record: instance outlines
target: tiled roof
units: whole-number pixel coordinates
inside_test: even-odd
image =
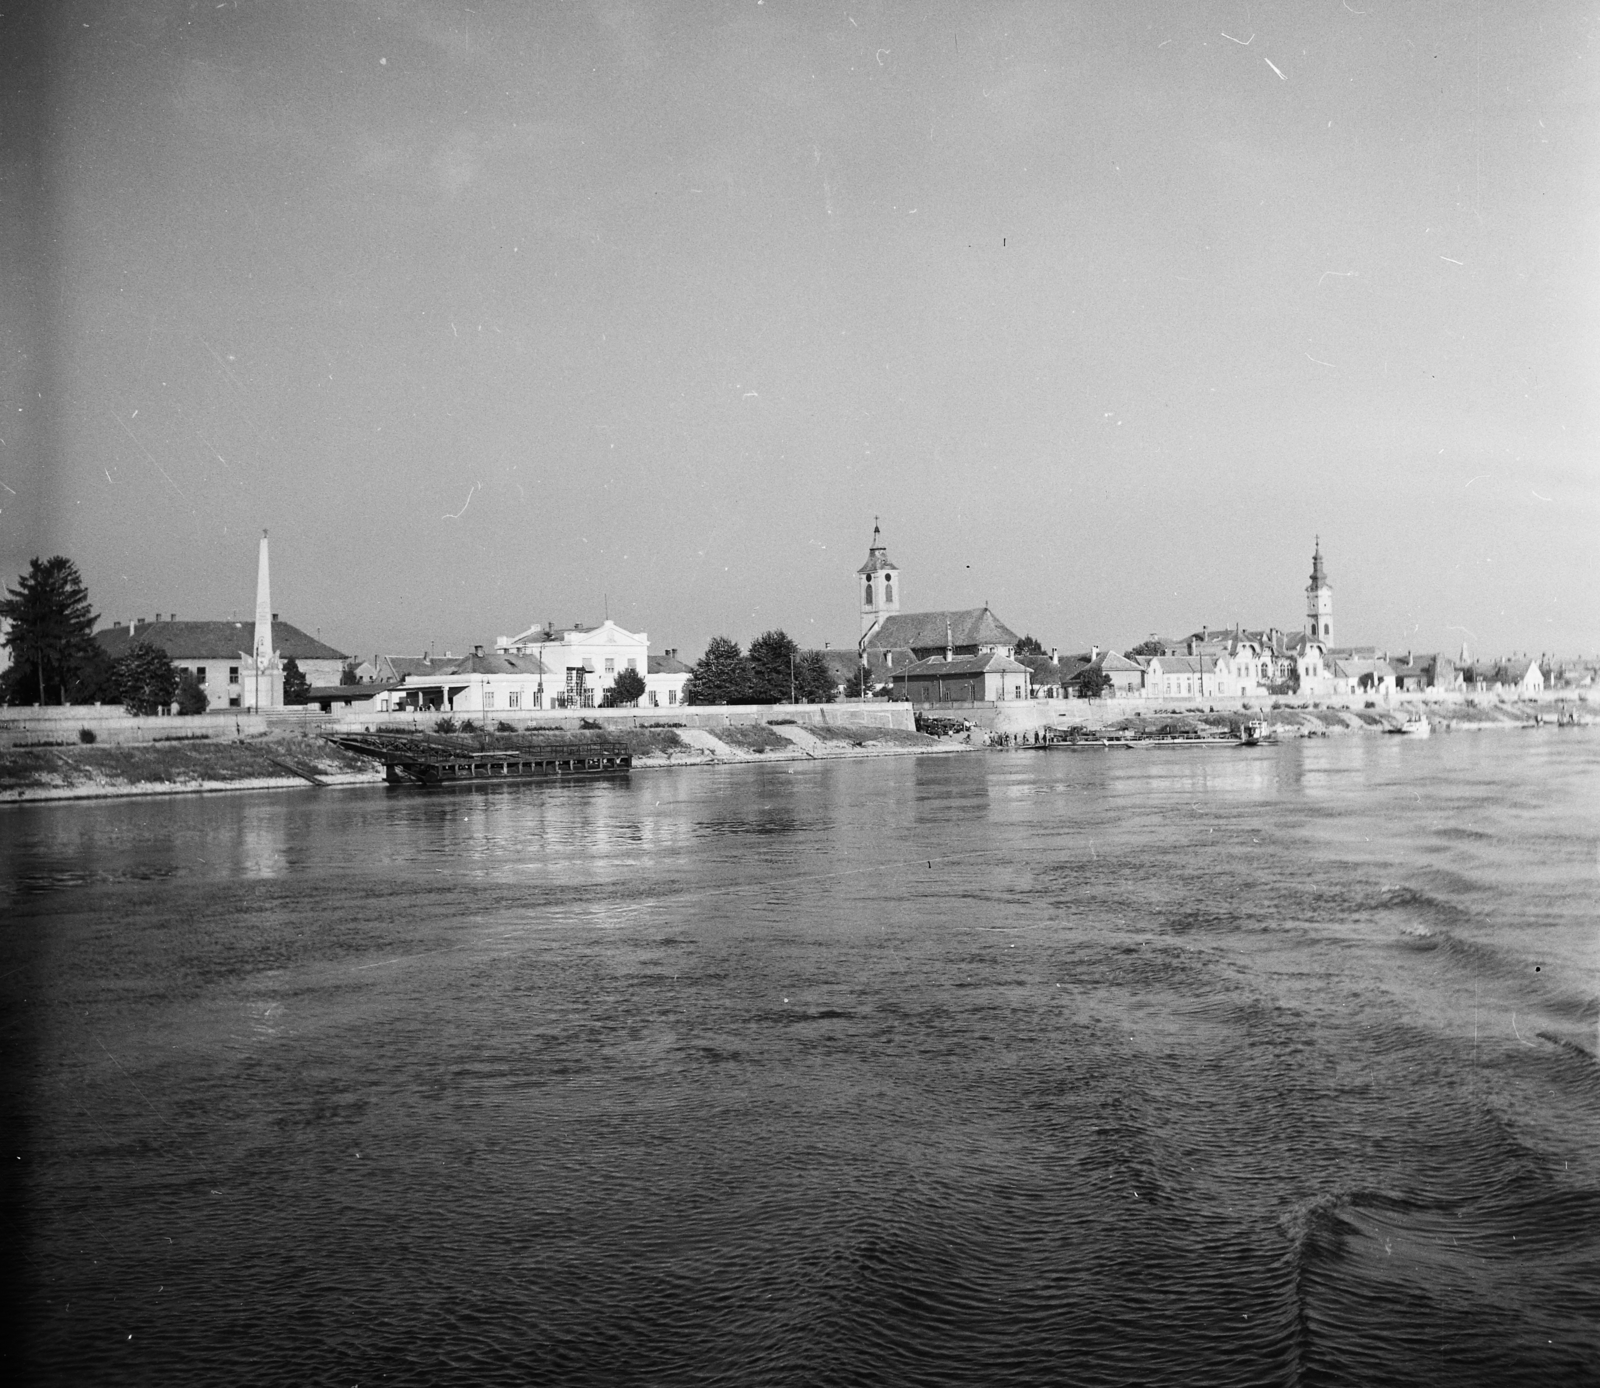
[[[896,678],[930,677],[939,675],[958,676],[992,672],[1003,673],[1030,673],[1027,667],[998,653],[960,658],[946,662],[942,657],[919,661],[903,670],[895,672]]]
[[[1018,635],[1001,622],[985,607],[976,609],[935,611],[918,613],[899,613],[886,618],[870,636],[867,643],[868,650],[887,650],[944,648],[948,639],[954,647],[991,645],[1015,648]]]
[[[533,655],[496,654],[470,654],[445,663],[436,662],[428,673],[439,675],[455,676],[467,674],[486,675],[539,675],[551,672]]]
[[[450,662],[436,662],[426,657],[380,656],[379,660],[387,664],[396,676],[402,677],[412,674],[422,675],[434,672]]]
[[[95,633],[96,638],[113,660],[125,652],[130,644],[146,642],[164,649],[172,660],[234,660],[253,649],[254,622],[208,621],[164,621],[138,624],[130,637],[127,626],[114,626]],[[272,645],[285,659],[348,660],[348,656],[286,622],[272,622]]]
[[[1114,651],[1105,651],[1100,658],[1101,668],[1107,672],[1137,672],[1143,668],[1136,662]]]
[[[1198,674],[1215,670],[1215,658],[1208,656],[1189,656],[1173,655],[1158,657],[1162,674]]]
[[[647,658],[647,674],[691,674],[693,668],[677,658],[663,655],[659,656],[652,655]]]

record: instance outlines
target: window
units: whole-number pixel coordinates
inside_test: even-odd
[[[891,603],[893,599],[892,576],[886,574],[884,580],[884,599],[885,603]]]
[[[493,691],[485,689],[483,696],[483,708],[486,710],[494,708],[494,696]]]
[[[637,662],[636,658],[628,658],[626,664],[626,668],[630,670],[637,671]]]
[[[615,658],[607,657],[604,662],[604,672],[607,674],[615,674]]]
[[[197,666],[195,670],[196,679],[199,683],[204,684],[207,678],[207,668],[204,666]]]
[[[508,695],[508,707],[511,709],[519,709],[521,705],[521,690],[511,690]]]
[[[864,601],[868,606],[872,605],[874,600],[872,580],[869,575],[865,580],[864,589]]]
[[[1324,623],[1322,627],[1322,633],[1325,638],[1330,634],[1330,624]]]
[[[668,690],[668,701],[669,705],[675,705],[677,701],[677,690]]]
[[[228,680],[230,684],[238,684],[240,675],[240,667],[236,666],[229,666]]]
[[[656,691],[649,691],[647,695],[648,703],[650,707],[658,707],[658,696]]]

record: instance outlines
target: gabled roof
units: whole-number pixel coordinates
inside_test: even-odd
[[[1115,672],[1136,672],[1141,671],[1143,667],[1136,662],[1114,651],[1107,650],[1098,658],[1102,669],[1108,673]]]
[[[146,642],[162,648],[173,661],[213,660],[218,661],[236,660],[253,648],[255,623],[230,621],[165,621],[137,624],[130,635],[128,626],[114,626],[95,633],[95,637],[113,660],[125,652],[131,644]],[[350,657],[290,624],[278,620],[272,623],[272,646],[284,659],[346,660]]]
[[[495,646],[500,647],[527,645],[570,643],[575,640],[595,640],[617,642],[640,640],[647,634],[630,632],[609,618],[594,626],[577,623],[562,628],[551,623],[536,624],[515,636],[497,639]]]
[[[888,650],[944,648],[947,642],[956,647],[992,645],[1015,648],[1018,635],[998,620],[987,607],[977,609],[936,611],[917,613],[900,613],[889,616],[873,631],[867,642],[868,650]]]
[[[688,665],[674,657],[663,655],[652,655],[647,658],[647,674],[692,674],[693,667]]]
[[[940,657],[919,661],[908,667],[895,673],[896,678],[932,677],[937,675],[954,676],[973,675],[985,673],[1030,673],[1027,667],[995,651],[984,655],[961,657],[948,661]]]

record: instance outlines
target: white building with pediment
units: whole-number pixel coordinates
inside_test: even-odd
[[[502,657],[532,657],[541,669],[538,708],[581,708],[598,706],[619,674],[630,669],[646,680],[649,664],[647,632],[630,632],[609,619],[596,626],[557,627],[554,623],[538,624],[515,636],[496,638],[494,653]]]

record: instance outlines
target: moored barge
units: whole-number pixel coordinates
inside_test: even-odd
[[[327,733],[324,739],[340,748],[382,762],[387,784],[433,787],[494,784],[502,781],[625,775],[631,770],[631,752],[623,745],[609,742],[521,740],[494,745],[468,746],[448,737],[414,733]]]

